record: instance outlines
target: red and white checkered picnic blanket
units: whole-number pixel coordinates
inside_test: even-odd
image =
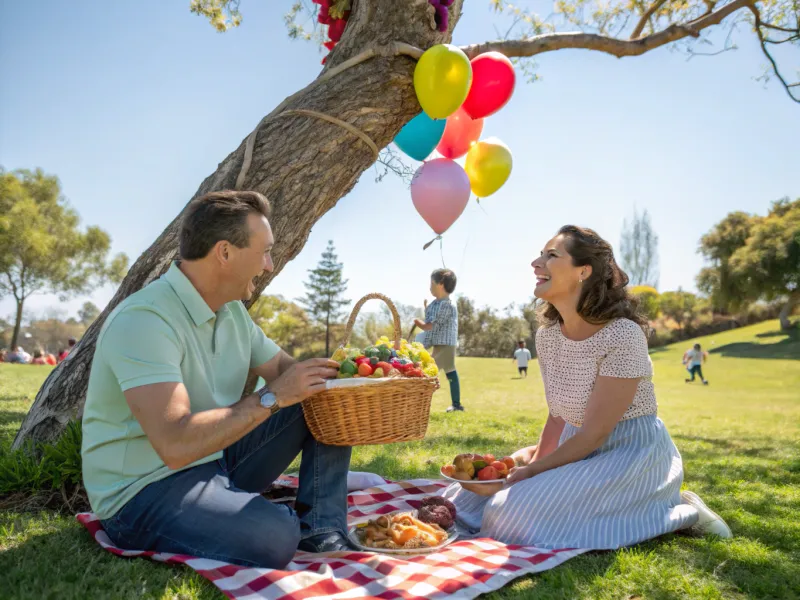
[[[447,598],[469,599],[500,588],[521,575],[548,570],[585,551],[580,549],[546,550],[528,546],[508,545],[486,538],[456,541],[438,552],[425,555],[401,556],[362,552],[343,552],[323,554],[298,553],[284,570],[252,568],[185,555],[121,549],[113,545],[93,513],[82,513],[76,516],[103,548],[116,555],[128,557],[145,557],[165,563],[187,565],[212,582],[228,597],[237,600],[304,600],[310,598],[378,598],[382,599]],[[348,520],[351,525],[388,512],[417,508],[424,496],[437,494],[446,486],[444,482],[418,479],[392,483],[351,493],[348,498]],[[285,478],[280,483],[292,485],[294,478]]]

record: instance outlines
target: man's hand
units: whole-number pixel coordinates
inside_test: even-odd
[[[311,359],[291,366],[270,385],[270,391],[276,395],[278,407],[283,408],[299,403],[314,394],[324,390],[326,381],[337,376],[339,366],[337,362],[327,359]]]

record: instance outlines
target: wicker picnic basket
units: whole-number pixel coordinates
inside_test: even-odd
[[[438,377],[411,378],[399,377],[380,382],[329,389],[314,395],[303,402],[303,410],[306,422],[312,434],[319,442],[331,445],[346,446],[381,444],[422,439],[425,435],[429,420],[430,406],[433,393],[439,386]],[[354,307],[347,322],[343,346],[348,344],[356,318],[363,304],[371,299],[379,299],[385,302],[391,311],[394,325],[395,348],[399,348],[401,338],[400,319],[396,308],[389,298],[381,294],[373,293],[362,298]]]

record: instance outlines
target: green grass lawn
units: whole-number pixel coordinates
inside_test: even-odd
[[[689,341],[652,352],[660,412],[684,458],[686,487],[699,493],[710,506],[727,520],[736,537],[729,541],[670,535],[627,550],[587,554],[545,573],[520,579],[488,598],[659,598],[800,598],[800,336],[779,333],[777,321],[772,321],[698,340],[712,353],[704,371],[711,385],[686,384],[680,359]],[[119,559],[100,550],[70,514],[0,512],[0,598],[60,599],[131,598],[224,598],[214,587],[188,569],[165,566],[142,560]],[[466,413],[444,414],[449,401],[447,382],[435,397],[428,435],[422,442],[355,449],[352,468],[380,473],[392,478],[435,477],[441,464],[463,451],[492,452],[499,456],[535,442],[546,415],[543,387],[534,364],[528,380],[518,380],[512,360],[463,358],[458,364]],[[0,451],[5,453],[49,368],[0,364]]]

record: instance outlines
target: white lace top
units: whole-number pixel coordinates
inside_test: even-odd
[[[640,326],[628,319],[618,319],[611,322],[588,339],[581,341],[574,341],[564,337],[559,324],[540,328],[536,335],[536,347],[548,405],[550,413],[577,427],[582,425],[588,401],[598,375],[622,378],[641,378],[631,406],[623,415],[622,420],[657,414],[657,404],[652,381],[653,367],[649,356],[646,338]]]

